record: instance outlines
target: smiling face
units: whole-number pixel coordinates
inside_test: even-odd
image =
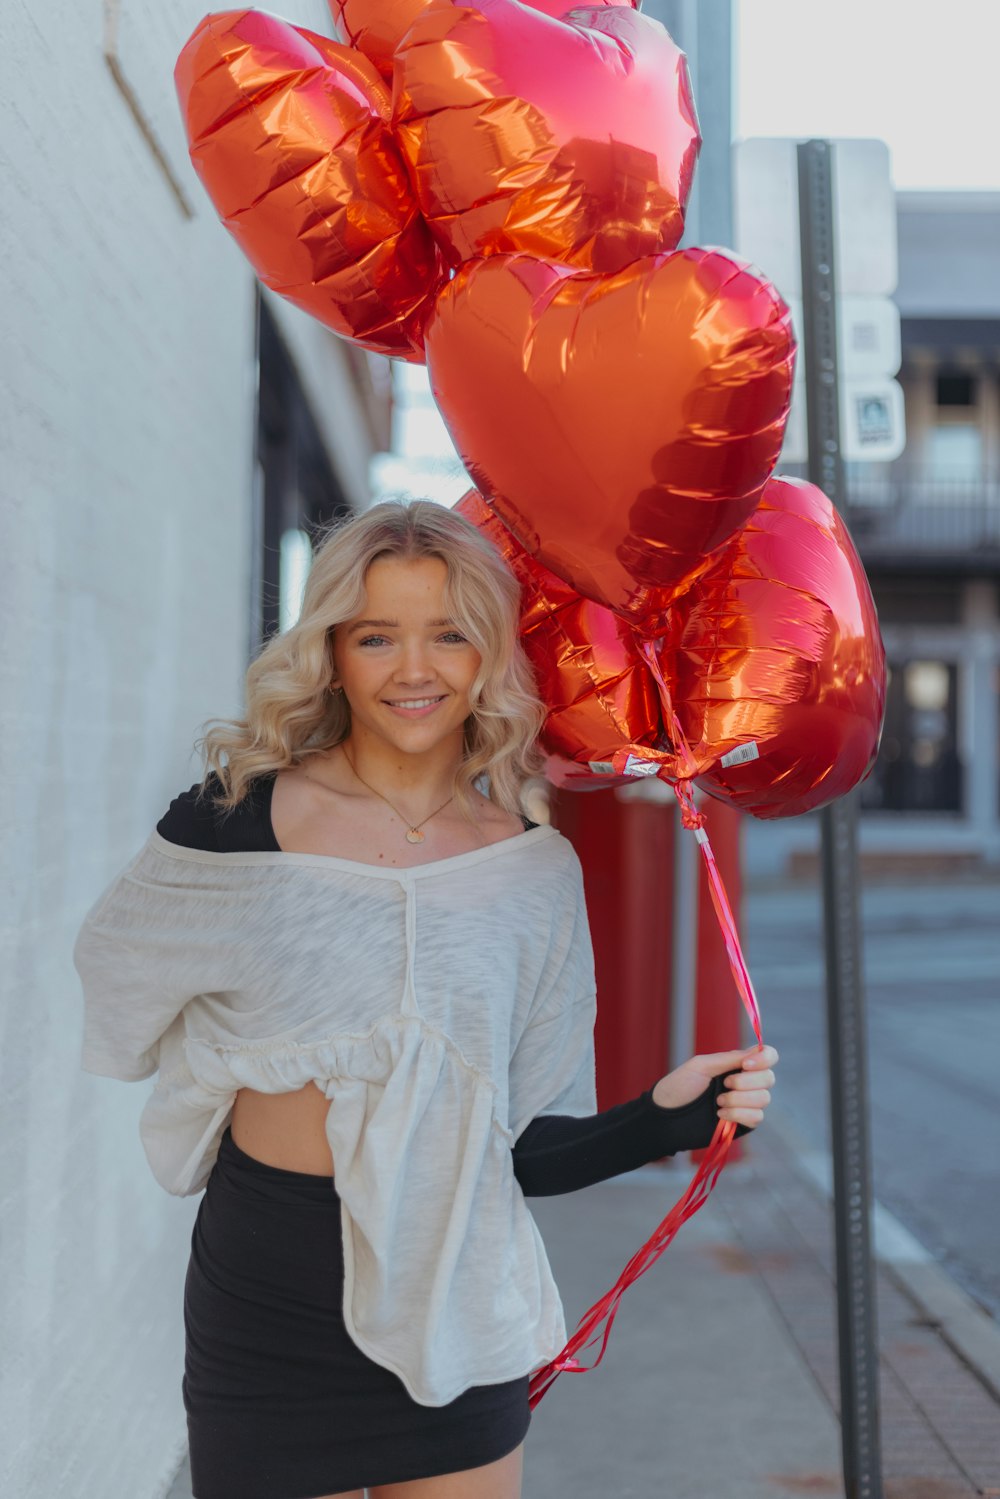
[[[458,756],[462,753],[464,724],[471,712],[470,692],[481,663],[480,654],[449,616],[445,596],[447,568],[442,559],[383,557],[372,563],[365,577],[366,599],[359,615],[336,628],[333,641],[334,681],[342,687],[351,710],[351,738],[356,744],[383,745],[408,755],[425,754],[447,746]]]

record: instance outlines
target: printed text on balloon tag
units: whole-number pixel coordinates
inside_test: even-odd
[[[722,757],[719,765],[723,768],[728,768],[752,762],[760,758],[759,748],[756,742],[750,742],[731,751]]]

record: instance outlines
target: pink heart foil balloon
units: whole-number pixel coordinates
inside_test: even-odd
[[[386,79],[391,81],[395,48],[415,19],[426,7],[430,0],[329,0],[329,6],[338,34],[375,64]],[[564,0],[526,0],[532,8],[552,17],[559,17],[572,7]],[[607,4],[623,4],[632,9],[631,0],[607,0]]]
[[[614,271],[643,256],[676,246],[700,141],[685,58],[660,23],[627,7],[601,5],[572,9],[560,20],[515,0],[432,0],[419,13],[394,52],[393,121],[421,210],[453,265],[475,257],[522,250],[580,267]]]

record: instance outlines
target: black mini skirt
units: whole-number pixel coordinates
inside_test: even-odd
[[[196,1218],[184,1291],[185,1357],[182,1391],[187,1420],[194,1499],[312,1499],[366,1487],[432,1477],[485,1465],[507,1455],[523,1441],[529,1426],[528,1375],[510,1382],[470,1388],[445,1406],[431,1407],[415,1402],[397,1375],[367,1357],[350,1338],[343,1319],[343,1253],[339,1199],[331,1178],[275,1168],[249,1156],[234,1143],[227,1127]]]

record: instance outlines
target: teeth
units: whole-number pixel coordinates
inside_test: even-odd
[[[391,705],[407,708],[421,708],[429,706],[442,700],[441,696],[429,698],[408,700],[389,700]]]

